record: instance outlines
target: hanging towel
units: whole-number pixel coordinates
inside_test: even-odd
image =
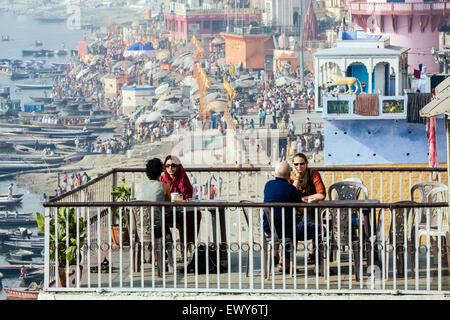
[[[422,78],[421,77],[421,70],[414,69],[414,77],[418,79]]]
[[[378,116],[379,114],[379,105],[378,94],[357,94],[356,97],[355,114],[361,115],[364,116]]]
[[[408,93],[407,114],[407,122],[414,123],[420,123],[425,124],[426,122],[426,118],[422,117],[420,117],[419,112],[423,107],[431,101],[431,93]]]

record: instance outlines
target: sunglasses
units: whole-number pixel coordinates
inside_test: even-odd
[[[306,164],[306,162],[303,162],[299,163],[293,163],[294,166],[298,166],[301,165],[302,166]]]
[[[166,164],[165,167],[168,168],[170,167],[175,168],[177,167],[177,165],[173,163],[174,164]]]

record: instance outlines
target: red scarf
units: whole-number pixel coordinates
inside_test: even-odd
[[[170,155],[173,161],[173,163],[177,164],[176,174],[172,180],[169,175],[165,166],[167,161],[168,160],[164,161],[164,172],[161,177],[160,181],[169,185],[170,187],[170,193],[179,193],[183,195],[183,199],[191,198],[193,193],[193,189],[189,179],[183,167],[179,158],[173,155]]]

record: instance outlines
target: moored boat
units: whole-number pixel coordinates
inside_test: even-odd
[[[11,206],[19,204],[22,200],[21,198],[14,198],[10,199],[6,198],[0,198],[0,205],[3,206]],[[0,217],[1,219],[1,215]]]
[[[30,250],[18,249],[19,250],[14,250],[9,252],[10,257],[17,260],[31,259],[32,258],[39,255],[39,254],[34,253],[31,251]]]
[[[4,241],[3,245],[10,248],[19,249],[23,249],[31,251],[36,253],[40,253],[44,248],[44,241],[40,242],[36,242],[16,241]],[[36,222],[35,217],[34,220]]]
[[[31,299],[35,300],[38,299],[39,291],[40,290],[31,290],[27,288],[4,287],[3,289],[5,293],[8,297],[11,297],[21,299]]]
[[[33,55],[36,51],[37,50],[22,50],[22,55],[25,56]]]
[[[26,261],[15,259],[10,258],[12,259],[7,258],[6,261],[12,265],[23,265],[25,263],[32,263],[33,265],[40,266],[44,264],[44,262],[42,261]]]
[[[10,75],[11,80],[15,80],[26,79],[30,77],[28,73],[24,72],[12,72],[11,77]]]
[[[18,88],[23,89],[49,89],[53,88],[53,86],[52,84],[38,83],[32,84],[34,83],[17,83],[15,84]]]
[[[12,198],[22,198],[24,194],[14,194],[13,193]],[[2,193],[0,194],[0,198],[8,197],[8,194]]]

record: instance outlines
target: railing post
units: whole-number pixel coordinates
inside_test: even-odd
[[[45,240],[44,261],[44,290],[48,290],[49,289],[50,277],[50,250],[49,243],[50,239],[49,235],[50,225],[50,216],[51,208],[45,208],[44,212],[45,212],[44,216],[45,220],[45,236],[44,234]]]

